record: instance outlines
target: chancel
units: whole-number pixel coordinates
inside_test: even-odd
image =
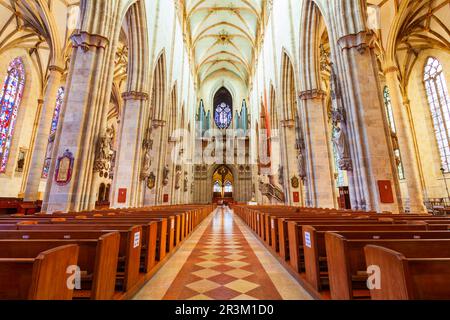
[[[450,180],[450,0],[204,0],[14,0],[0,3],[0,300],[314,300],[450,299]],[[211,309],[181,305],[179,315],[207,316]]]

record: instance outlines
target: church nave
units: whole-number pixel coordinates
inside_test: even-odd
[[[261,243],[255,237],[249,228],[229,209],[219,207],[211,216],[204,221],[192,235],[168,261],[162,268],[135,297],[136,300],[308,300],[312,298],[279,263]]]

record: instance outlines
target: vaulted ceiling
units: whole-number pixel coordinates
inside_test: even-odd
[[[264,29],[266,13],[267,0],[181,0],[181,6],[184,29],[190,49],[198,82],[202,82],[209,78],[225,72],[231,72],[245,83],[249,81],[257,52],[260,39]]]

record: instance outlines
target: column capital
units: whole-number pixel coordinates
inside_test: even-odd
[[[56,65],[50,65],[48,68],[49,71],[53,72],[57,72],[61,74],[61,76],[64,72],[64,69],[63,68]]]
[[[108,45],[110,40],[103,36],[94,34],[90,34],[86,32],[80,32],[71,36],[71,39],[73,43],[73,47],[76,48],[80,47],[83,51],[87,52],[88,51],[92,48],[101,48],[105,49]]]
[[[291,128],[295,127],[295,121],[291,119],[287,119],[289,120],[281,120],[280,122],[282,126],[282,127]]]
[[[383,71],[385,74],[394,73],[399,73],[400,70],[399,69],[396,65],[390,65],[392,66],[387,66],[387,67],[383,69]]]
[[[302,100],[306,100],[323,99],[326,95],[325,91],[324,91],[320,89],[312,89],[314,90],[309,90],[303,91],[299,93],[299,98]]]
[[[354,48],[361,54],[365,53],[367,49],[372,47],[372,43],[374,38],[373,32],[369,31],[363,31],[356,34],[352,34],[346,35],[340,38],[337,42],[342,51]]]
[[[149,94],[143,92],[131,91],[127,91],[129,92],[125,92],[122,94],[122,98],[125,100],[140,100],[145,101],[149,100]]]
[[[152,125],[154,128],[163,127],[166,125],[166,121],[162,120],[154,119],[152,121]]]

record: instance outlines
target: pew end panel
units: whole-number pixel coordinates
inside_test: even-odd
[[[325,235],[326,249],[327,261],[329,273],[329,278],[331,297],[334,300],[353,300],[353,295],[350,269],[347,258],[348,251],[346,245],[346,239],[340,235],[332,232],[327,232]]]
[[[112,233],[106,234],[99,238],[99,243],[97,247],[94,276],[93,277],[93,283],[91,295],[91,299],[96,300],[111,300],[115,292],[115,288],[118,262],[120,245],[120,232],[114,232]]]
[[[37,257],[33,267],[32,283],[29,294],[29,300],[71,300],[73,295],[73,289],[69,288],[68,283],[69,274],[68,273],[69,267],[76,266],[78,261],[79,247],[78,245],[67,245],[43,252]]]

